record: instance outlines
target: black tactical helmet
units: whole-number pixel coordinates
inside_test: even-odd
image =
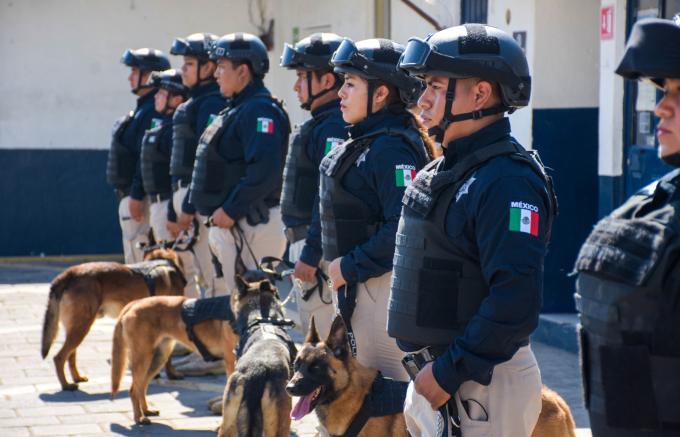
[[[353,73],[369,81],[368,95],[372,96],[376,80],[381,80],[396,87],[399,91],[402,102],[408,105],[415,104],[423,90],[423,83],[418,79],[410,76],[397,68],[400,57],[404,50],[404,46],[395,42],[385,39],[369,39],[360,41],[356,44],[346,37],[332,57],[331,62],[336,73]],[[368,99],[369,109],[368,114],[371,114],[371,98]]]
[[[194,33],[185,38],[175,38],[170,50],[170,54],[180,56],[191,56],[195,57],[200,61],[204,62],[209,60],[210,52],[213,43],[218,39],[217,35],[209,33]]]
[[[213,45],[210,52],[210,60],[217,60],[221,58],[237,61],[247,61],[252,68],[252,72],[256,77],[263,78],[269,69],[269,61],[266,47],[260,38],[252,34],[239,32],[225,35],[219,38]]]
[[[172,67],[166,54],[159,50],[150,48],[140,48],[138,49],[127,49],[123,54],[120,62],[129,67],[133,67],[138,68],[142,71],[163,71]]]
[[[663,87],[664,78],[680,78],[680,20],[674,21],[662,19],[644,19],[635,23],[627,43],[624,55],[617,69],[616,73],[627,79],[648,78],[658,86]]]
[[[417,38],[411,38],[399,63],[400,68],[415,76],[420,76],[426,74],[449,77],[445,104],[444,117],[436,127],[430,129],[430,135],[436,135],[438,141],[442,141],[444,132],[450,123],[472,119],[477,119],[507,111],[511,113],[518,108],[528,105],[531,92],[531,80],[527,60],[523,50],[512,37],[500,29],[482,24],[466,24],[445,29],[429,36],[424,40]],[[502,105],[468,113],[452,115],[451,110],[455,96],[456,79],[470,78],[475,77],[497,83],[500,88]]]
[[[333,70],[330,61],[332,56],[343,40],[341,36],[331,33],[315,33],[303,39],[293,46],[289,44],[285,43],[281,59],[280,66],[292,70],[300,69],[310,71],[320,71]],[[314,100],[331,91],[331,89],[324,90],[316,94],[312,94],[312,74],[307,74],[307,86],[308,96],[307,101],[301,104],[302,109],[309,110]],[[336,80],[334,89],[340,88],[342,81],[339,75],[335,74]]]
[[[183,85],[182,80],[181,73],[173,68],[162,72],[156,72],[152,73],[151,83],[154,88],[165,89],[174,94],[186,96],[188,91],[187,87]]]

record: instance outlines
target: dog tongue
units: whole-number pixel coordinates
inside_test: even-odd
[[[311,401],[313,394],[314,393],[301,397],[297,402],[290,414],[290,417],[295,420],[299,420],[310,412]]]

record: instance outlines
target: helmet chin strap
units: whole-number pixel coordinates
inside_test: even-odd
[[[312,78],[313,72],[308,70],[306,77],[307,77],[307,85],[308,97],[306,101],[299,106],[305,110],[310,110],[314,100],[326,94],[332,90],[332,88],[323,90],[316,94],[312,94]]]
[[[373,114],[372,107],[372,102],[373,96],[376,86],[375,87],[376,83],[375,80],[370,79],[366,82],[368,82],[367,95],[367,110],[366,117],[367,117]]]
[[[487,116],[503,113],[512,109],[503,105],[455,115],[451,113],[452,106],[455,96],[456,79],[449,78],[446,94],[445,108],[444,116],[437,126],[428,129],[428,134],[435,137],[435,141],[441,144],[446,130],[451,123],[473,119],[477,120]]]

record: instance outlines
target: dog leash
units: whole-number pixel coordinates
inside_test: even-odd
[[[350,284],[345,284],[337,290],[338,302],[338,310],[346,326],[347,337],[353,356],[356,357],[357,353],[356,339],[352,329],[351,320],[353,314],[356,307],[357,288],[356,284],[348,285]]]

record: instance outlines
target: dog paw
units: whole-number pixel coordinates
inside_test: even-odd
[[[74,391],[78,390],[78,384],[76,383],[69,383],[71,384],[62,385],[62,390],[65,391]]]
[[[209,406],[209,408],[214,415],[216,415],[221,416],[223,412],[223,406],[221,402],[216,402]]]
[[[176,371],[175,372],[169,373],[167,373],[167,378],[170,380],[183,380],[185,375],[180,372]]]
[[[144,412],[145,416],[159,416],[159,410],[145,410]]]
[[[88,382],[89,380],[89,378],[85,376],[79,376],[76,378],[74,378],[74,381],[78,383],[83,382]]]

